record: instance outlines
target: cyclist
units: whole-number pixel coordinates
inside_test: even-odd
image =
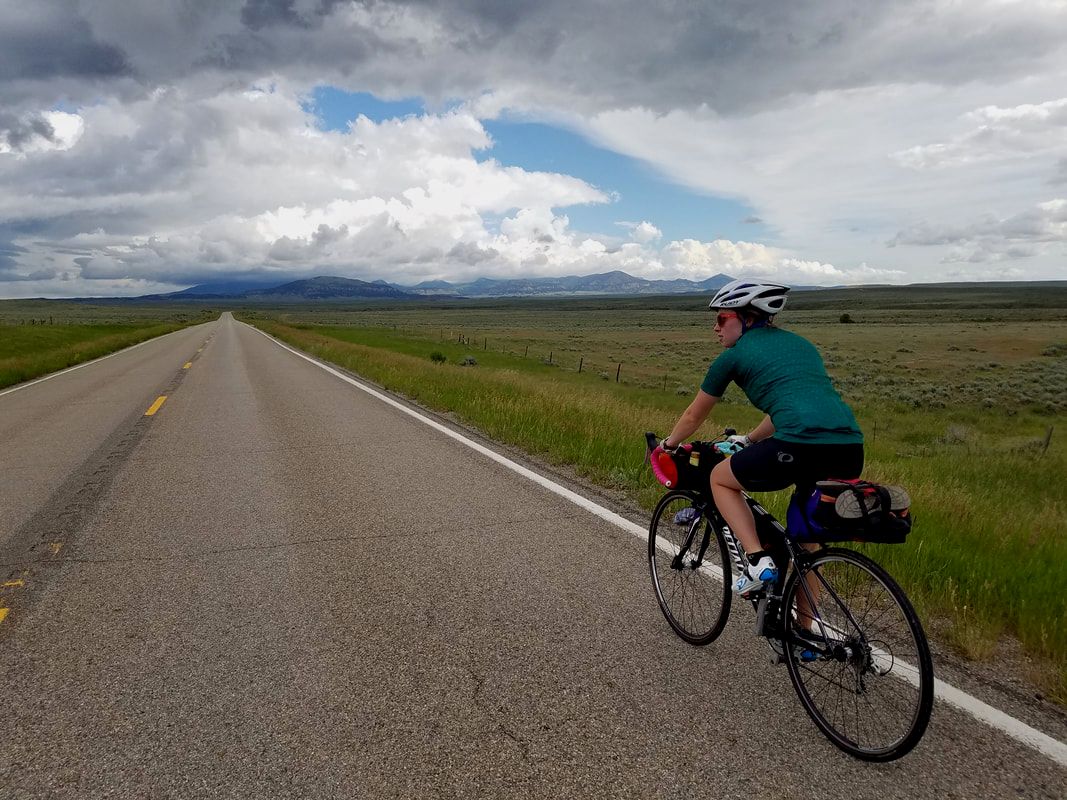
[[[770,554],[762,549],[752,512],[741,492],[777,491],[795,485],[797,493],[812,491],[818,479],[859,477],[864,462],[863,437],[852,412],[833,387],[817,349],[803,337],[776,327],[773,320],[786,304],[788,286],[735,280],[717,291],[708,308],[718,311],[713,328],[725,350],[712,362],[696,396],[660,445],[669,452],[693,434],[703,423],[731,381],[737,384],[755,406],[766,415],[747,435],[729,437],[736,453],[713,468],[710,480],[715,504],[745,551],[751,566],[737,581],[733,590],[743,596],[778,580],[778,569]]]

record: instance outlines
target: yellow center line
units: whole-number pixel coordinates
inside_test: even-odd
[[[192,365],[192,362],[187,362],[183,365],[183,369],[190,369]]]
[[[0,607],[0,622],[2,622],[6,617],[8,615],[9,609],[5,607]]]
[[[152,416],[158,411],[165,401],[167,399],[166,396],[159,396],[155,401],[149,408],[145,413],[145,416]]]
[[[2,584],[3,587],[21,587],[24,585],[24,581],[21,579],[16,579],[7,581]]]
[[[63,546],[63,542],[52,542],[50,546],[52,551],[52,556],[57,556]]]

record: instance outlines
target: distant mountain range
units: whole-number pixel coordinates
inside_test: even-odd
[[[369,282],[339,277],[320,276],[315,278],[295,281],[270,288],[247,292],[243,296],[250,300],[326,300],[351,298],[374,299],[396,299],[413,298],[417,296],[384,282]]]
[[[430,281],[407,287],[379,280],[371,282],[338,277],[323,276],[271,286],[263,282],[239,281],[205,283],[171,294],[149,296],[156,300],[233,299],[268,302],[358,299],[387,299],[521,297],[548,296],[676,294],[703,293],[716,290],[734,278],[724,274],[717,274],[702,281],[676,280],[651,280],[634,277],[620,270],[593,275],[550,278],[504,279],[481,278],[467,283],[450,283],[446,281]]]

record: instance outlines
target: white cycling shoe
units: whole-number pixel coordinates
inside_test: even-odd
[[[768,556],[763,556],[757,563],[748,567],[747,571],[742,574],[735,583],[733,589],[738,595],[746,596],[769,585],[773,585],[778,579],[778,570],[773,560]]]

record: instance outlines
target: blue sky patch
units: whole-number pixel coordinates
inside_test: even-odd
[[[762,223],[745,223],[744,219],[754,217],[753,209],[733,200],[703,195],[669,181],[641,161],[597,146],[572,131],[542,123],[490,120],[482,122],[494,141],[493,147],[475,154],[479,161],[494,159],[506,166],[516,166],[533,171],[559,172],[582,179],[617,199],[612,203],[571,206],[564,210],[571,222],[571,227],[583,231],[626,237],[628,231],[615,223],[649,221],[663,232],[663,241],[688,238],[708,241],[719,238],[765,241],[768,232]]]
[[[316,115],[323,130],[346,131],[349,123],[362,115],[377,123],[390,119],[422,114],[426,108],[419,98],[409,98],[393,101],[380,99],[369,93],[362,92],[354,93],[347,92],[328,86],[319,86],[314,89],[311,100],[304,105],[305,110]]]
[[[610,203],[570,206],[560,210],[569,217],[572,229],[626,239],[629,235],[626,228],[616,223],[649,221],[663,232],[663,241],[688,238],[709,241],[717,238],[767,242],[770,233],[751,208],[734,200],[704,195],[669,181],[642,162],[595,145],[571,130],[539,122],[504,119],[482,121],[494,143],[491,148],[473,153],[480,162],[493,159],[505,166],[515,166],[530,171],[556,172],[580,178],[614,198]],[[316,115],[323,130],[346,131],[349,123],[362,115],[375,122],[426,113],[426,107],[419,97],[393,101],[380,99],[369,93],[351,93],[327,86],[317,87],[304,109]]]

